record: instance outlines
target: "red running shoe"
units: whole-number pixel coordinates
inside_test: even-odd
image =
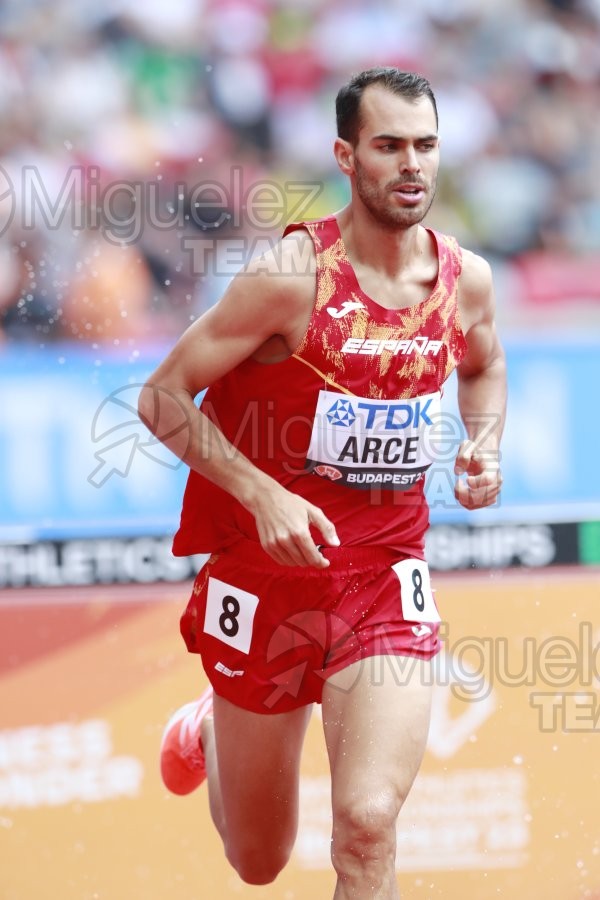
[[[168,790],[179,795],[185,795],[194,791],[206,778],[205,759],[200,736],[201,723],[206,715],[212,713],[213,703],[213,691],[210,685],[198,700],[184,705],[169,720],[163,734],[160,753],[160,767],[162,779]]]

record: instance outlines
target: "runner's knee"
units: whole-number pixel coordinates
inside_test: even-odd
[[[380,791],[370,793],[334,804],[332,852],[332,861],[338,873],[346,871],[358,863],[362,865],[369,862],[388,862],[390,857],[394,858],[396,842],[396,823],[401,803],[392,793]]]

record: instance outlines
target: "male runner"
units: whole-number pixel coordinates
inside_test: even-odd
[[[460,411],[469,437],[456,453],[456,500],[471,510],[494,503],[501,487],[498,448],[505,411],[505,360],[494,329],[494,301],[489,265],[450,238],[420,226],[434,198],[439,158],[437,111],[429,82],[417,75],[386,67],[356,75],[337,95],[336,161],[352,186],[350,205],[318,222],[290,226],[281,243],[236,276],[220,302],[189,328],[141,392],[140,415],[191,467],[174,553],[213,552],[196,579],[181,627],[189,651],[199,653],[213,689],[174,715],[163,737],[161,767],[164,783],[176,793],[190,793],[207,777],[211,815],[222,837],[227,858],[247,883],[270,883],[287,862],[296,837],[300,754],[313,702],[321,702],[332,781],[332,861],[338,878],[334,898],[398,898],[394,864],[396,820],[423,757],[429,723],[431,679],[424,676],[439,645],[439,619],[423,554],[429,512],[422,492],[443,381],[458,367]],[[193,425],[189,444],[177,427],[183,406]],[[192,401],[208,385],[200,412]],[[159,415],[153,406],[157,386],[161,388]],[[374,683],[373,673],[383,671],[384,683]]]

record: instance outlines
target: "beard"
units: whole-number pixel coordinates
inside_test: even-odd
[[[377,182],[368,176],[359,161],[355,158],[356,182],[356,191],[363,204],[376,222],[389,230],[406,229],[421,222],[431,207],[435,195],[436,183],[435,176],[428,189],[423,181],[413,178],[404,178],[401,183],[407,184],[412,183],[426,189],[424,197],[418,205],[405,207],[394,204],[392,194],[394,187],[399,184],[398,178],[383,187]]]

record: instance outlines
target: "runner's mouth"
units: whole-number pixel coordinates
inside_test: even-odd
[[[425,189],[423,185],[409,184],[403,184],[395,187],[392,192],[404,199],[415,201],[421,199],[425,193]]]

